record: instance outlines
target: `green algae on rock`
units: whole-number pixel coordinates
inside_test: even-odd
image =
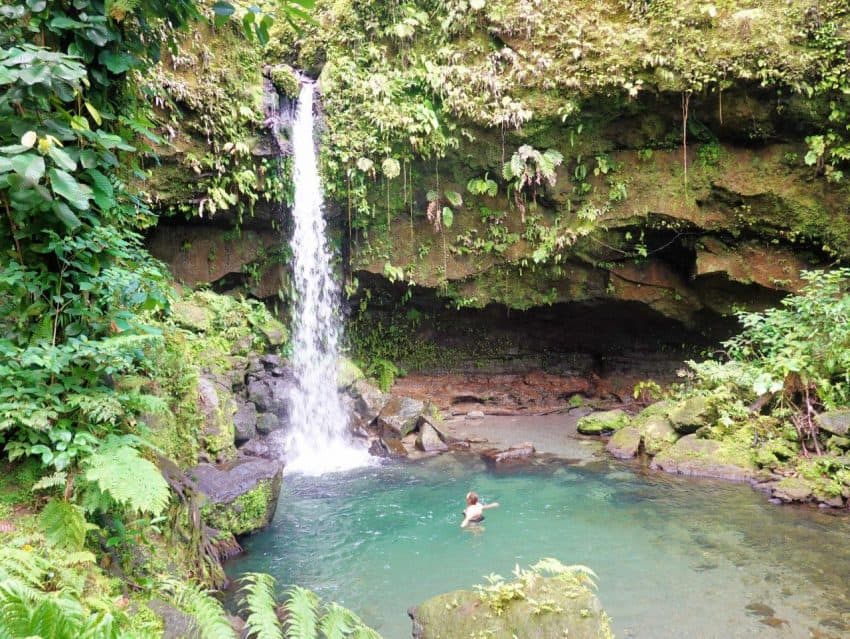
[[[622,428],[629,423],[629,416],[621,408],[609,411],[593,413],[581,418],[578,422],[578,432],[585,435],[594,435],[609,434]]]
[[[500,578],[492,577],[490,584],[477,587],[477,591],[460,590],[436,596],[410,610],[414,639],[463,639],[484,636],[500,639],[519,637],[526,639],[559,639],[568,636],[572,639],[613,639],[608,618],[594,592],[591,574],[581,567],[561,567],[565,569],[553,576],[545,576],[533,570],[521,570],[514,582],[506,582]]]

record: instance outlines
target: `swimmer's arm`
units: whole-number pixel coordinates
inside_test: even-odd
[[[482,509],[487,509],[492,508],[499,507],[500,504],[497,502],[493,502],[493,503],[482,505]]]
[[[467,527],[470,522],[470,520],[469,516],[465,511],[464,514],[464,519],[460,525],[461,529]]]

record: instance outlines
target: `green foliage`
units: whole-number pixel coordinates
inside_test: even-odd
[[[226,613],[220,601],[215,598],[211,592],[194,583],[186,582],[171,578],[167,578],[162,581],[159,587],[159,592],[167,597],[173,605],[185,613],[191,616],[198,632],[203,639],[236,639],[237,635],[231,626]]]
[[[249,573],[242,577],[242,604],[247,616],[248,636],[254,639],[379,639],[379,635],[363,623],[359,617],[349,610],[335,603],[323,604],[313,592],[296,586],[289,589],[279,609],[275,596],[275,580],[267,574]],[[285,620],[282,625],[280,617]]]
[[[510,160],[503,165],[503,177],[511,183],[516,192],[529,191],[534,198],[537,188],[545,182],[553,186],[556,181],[556,169],[563,162],[563,155],[555,149],[549,149],[545,152],[541,152],[528,145],[523,145],[511,156]]]
[[[45,505],[40,514],[40,525],[49,543],[65,550],[79,550],[83,548],[88,531],[95,527],[86,522],[84,511],[80,507],[65,500],[53,499]]]
[[[492,574],[485,577],[487,584],[474,587],[482,602],[497,616],[503,615],[508,605],[513,601],[527,599],[527,592],[531,583],[541,575],[557,578],[564,590],[572,595],[576,595],[587,589],[595,589],[596,574],[589,568],[579,565],[566,565],[554,558],[545,558],[526,569],[522,569],[517,565],[513,573],[515,580],[508,582],[500,575]],[[537,613],[544,612],[547,607],[546,602],[532,602]]]
[[[103,496],[132,512],[146,513],[155,516],[162,515],[171,497],[169,487],[156,465],[141,456],[138,450],[123,442],[117,441],[108,441],[85,461],[81,477],[95,488],[98,494],[89,498],[89,504],[101,505]]]

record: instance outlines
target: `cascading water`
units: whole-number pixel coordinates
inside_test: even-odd
[[[337,314],[340,304],[339,289],[332,276],[323,215],[323,202],[313,137],[313,83],[305,82],[301,88],[296,116],[292,127],[295,197],[293,213],[294,229],[291,244],[293,255],[293,278],[296,296],[293,347],[291,362],[297,382],[290,394],[291,431],[287,441],[287,471],[315,475],[367,465],[371,458],[365,448],[353,440],[348,429],[349,418],[337,389],[338,351],[341,323]]]

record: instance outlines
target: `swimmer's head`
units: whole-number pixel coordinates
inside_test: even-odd
[[[466,501],[468,505],[473,505],[477,503],[479,498],[478,499],[478,495],[474,492],[470,491],[466,496]]]

